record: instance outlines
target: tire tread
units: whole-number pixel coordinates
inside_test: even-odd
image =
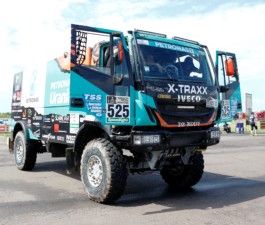
[[[204,166],[204,162],[203,155],[201,152],[197,152],[192,156],[191,160],[191,164],[189,165],[184,165],[184,168],[182,173],[177,175],[172,174],[169,169],[161,169],[160,173],[165,182],[171,187],[175,189],[185,189],[189,188],[193,186],[199,182],[203,174]]]
[[[126,167],[123,162],[122,152],[118,150],[109,140],[102,138],[98,138],[91,141],[85,146],[81,161],[82,162],[83,162],[84,152],[88,150],[94,146],[99,146],[106,151],[106,155],[107,155],[109,159],[105,159],[106,165],[109,169],[110,175],[110,179],[107,183],[106,185],[107,187],[107,191],[103,193],[103,192],[98,196],[94,196],[90,193],[89,192],[86,187],[85,187],[88,194],[89,198],[94,201],[100,203],[111,203],[117,200],[123,193],[126,185],[127,175],[127,171]],[[84,185],[85,186],[85,181],[84,181],[83,177],[84,169],[82,163],[81,163],[80,168],[81,174],[81,178]],[[109,161],[109,166],[108,164]]]

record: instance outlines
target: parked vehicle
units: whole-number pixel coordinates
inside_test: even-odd
[[[89,198],[100,203],[108,203],[119,199],[124,190],[128,174],[142,174],[158,171],[169,186],[176,189],[188,188],[196,184],[201,179],[204,169],[203,151],[209,146],[218,144],[220,139],[220,130],[216,125],[223,116],[232,116],[230,106],[234,92],[240,90],[235,53],[217,51],[216,68],[213,64],[208,48],[195,41],[177,37],[169,38],[162,34],[139,30],[129,31],[127,36],[118,31],[78,25],[71,25],[71,52],[48,62],[43,68],[24,71],[14,75],[12,117],[15,121],[9,144],[10,151],[14,151],[16,166],[21,170],[32,170],[35,165],[38,153],[50,152],[53,157],[65,156],[67,161],[67,169],[69,173],[80,169],[81,178]],[[238,102],[233,106],[238,107],[242,103]]]

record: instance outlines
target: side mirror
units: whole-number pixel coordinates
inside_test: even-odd
[[[232,58],[228,58],[230,59],[227,59],[225,64],[226,66],[226,72],[227,76],[231,76],[235,75],[235,71],[234,62]]]

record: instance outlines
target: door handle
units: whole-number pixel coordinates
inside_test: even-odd
[[[76,107],[80,108],[84,107],[84,102],[82,98],[71,98],[71,107]]]

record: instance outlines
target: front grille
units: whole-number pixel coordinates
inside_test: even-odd
[[[210,110],[204,106],[200,105],[196,105],[192,107],[187,106],[183,105],[173,104],[158,104],[158,107],[159,111],[174,112],[195,112],[193,111],[200,112],[209,112]]]
[[[186,104],[188,103],[180,103],[173,100],[168,100],[162,99],[164,100],[157,99],[156,104],[158,110],[161,117],[169,124],[176,124],[179,122],[190,122],[194,121],[195,122],[204,123],[208,121],[214,110],[213,108],[206,108],[206,106],[205,101],[200,101],[202,102],[192,104],[192,103]]]
[[[160,114],[163,119],[169,124],[177,124],[179,122],[195,122],[204,123],[206,119],[207,118],[209,117],[205,115],[203,116],[194,116],[194,113],[193,116],[189,116],[188,114],[181,116],[182,115],[174,116],[164,114]]]

